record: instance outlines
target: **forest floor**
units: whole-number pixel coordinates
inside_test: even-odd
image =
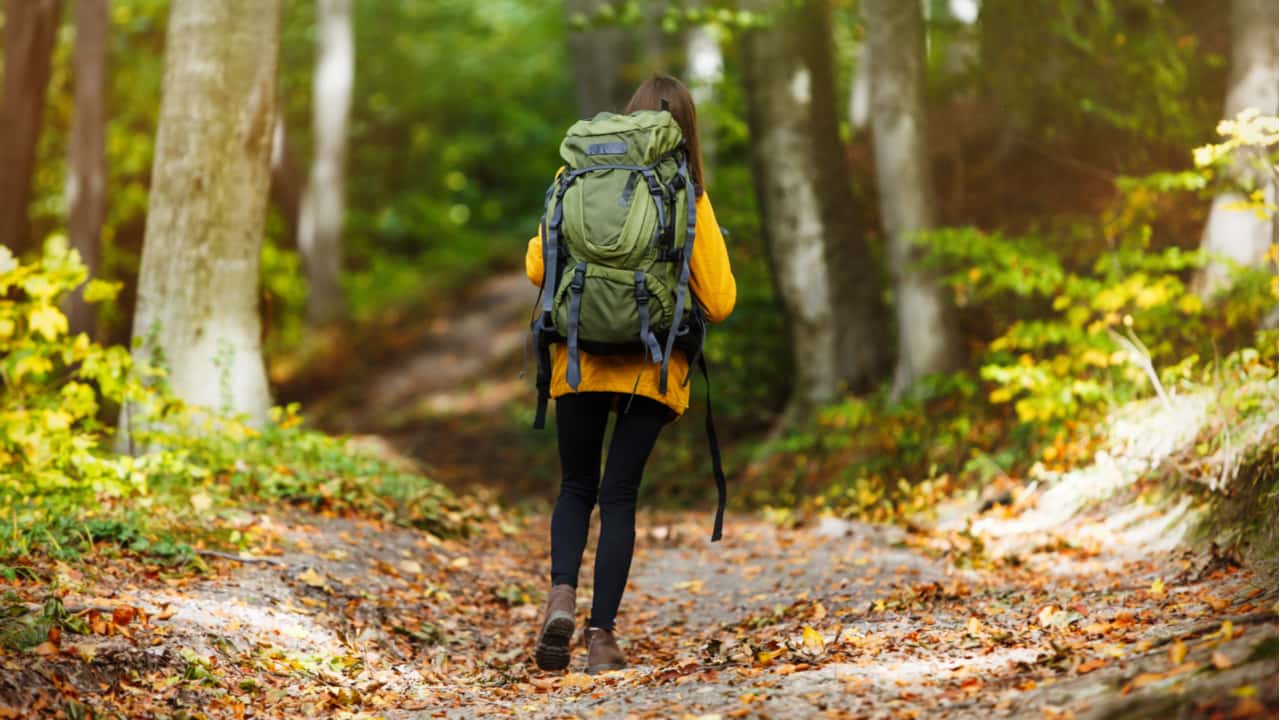
[[[830,518],[794,528],[731,514],[723,543],[709,543],[710,513],[641,513],[636,561],[619,621],[621,642],[633,665],[623,671],[588,677],[580,643],[569,672],[539,672],[531,662],[533,637],[546,588],[547,514],[478,503],[481,516],[469,538],[445,538],[360,517],[317,514],[276,506],[244,508],[228,521],[253,540],[251,559],[207,553],[182,567],[119,551],[51,565],[7,583],[0,604],[0,632],[41,631],[46,639],[27,651],[0,651],[0,718],[32,716],[218,717],[589,718],[1276,717],[1277,708],[1277,586],[1274,563],[1254,564],[1216,548],[1190,549],[1195,515],[1134,467],[1152,467],[1173,441],[1160,418],[1140,411],[1120,440],[1089,469],[1014,491],[1003,505],[956,499],[929,518],[884,527]],[[515,376],[523,316],[532,295],[511,276],[492,281],[476,314],[429,325],[419,348],[370,381],[347,430],[376,418],[389,447],[430,459],[431,471],[461,488],[519,464],[521,437],[503,399],[526,388]],[[487,350],[449,350],[478,330],[500,339]],[[590,553],[584,563],[578,620],[584,620],[591,596]]]

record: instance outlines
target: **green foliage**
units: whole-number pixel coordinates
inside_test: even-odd
[[[54,556],[71,556],[101,540],[111,541],[130,551],[178,560],[189,556],[175,533],[196,534],[226,509],[247,502],[287,501],[329,511],[362,513],[448,535],[466,530],[467,511],[445,488],[416,473],[398,469],[347,445],[346,441],[303,428],[295,407],[273,409],[270,422],[260,429],[198,408],[189,408],[168,393],[162,381],[145,387],[142,376],[164,377],[157,369],[136,367],[125,347],[101,347],[82,334],[70,337],[59,303],[86,278],[85,268],[61,238],[52,239],[38,262],[22,264],[0,247],[0,376],[6,386],[0,405],[0,507],[7,508],[0,537],[0,557],[24,556],[39,548]],[[153,422],[132,437],[141,455],[121,456],[111,453],[112,428],[102,418],[113,418],[122,404],[138,402],[154,410]],[[90,280],[85,295],[91,301],[109,301],[118,287]]]
[[[0,247],[0,322],[0,371],[5,391],[0,401],[0,477],[6,491],[21,495],[83,489],[119,496],[133,492],[143,480],[130,464],[101,462],[96,452],[105,429],[98,419],[101,401],[117,404],[138,388],[130,376],[131,365],[128,352],[120,347],[104,348],[91,343],[86,335],[70,336],[59,303],[68,292],[85,280],[86,272],[76,253],[67,249],[65,239],[57,238],[47,244],[40,263],[19,264],[6,248]],[[86,300],[108,300],[118,288],[96,281],[89,283]]]
[[[1213,52],[1193,13],[1179,12],[1167,4],[1133,0],[1100,0],[1083,4],[1069,0],[991,0],[982,4],[982,51],[979,83],[997,98],[998,105],[1039,142],[1056,145],[1073,145],[1089,155],[1102,150],[1108,161],[1129,169],[1161,150],[1190,147],[1216,119],[1222,94],[1212,87],[1220,81],[1225,58]]]
[[[1255,109],[1245,109],[1236,118],[1222,121],[1217,128],[1224,142],[1197,147],[1193,154],[1196,166],[1210,175],[1216,175],[1249,197],[1245,207],[1265,218],[1275,214],[1277,209],[1274,203],[1267,201],[1262,183],[1275,184],[1277,179],[1277,147],[1280,143],[1280,118],[1262,115]]]
[[[437,2],[357,3],[353,5],[356,52],[356,98],[351,117],[345,287],[357,319],[368,320],[384,307],[454,288],[497,262],[515,260],[536,228],[541,192],[559,166],[556,150],[560,137],[576,116],[562,39],[563,11],[557,4],[528,0],[450,0]],[[286,11],[282,50],[282,85],[287,123],[297,158],[309,158],[315,12],[309,3],[292,3]]]

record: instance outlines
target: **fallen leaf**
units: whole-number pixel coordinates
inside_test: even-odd
[[[1214,667],[1220,670],[1229,669],[1232,665],[1230,658],[1220,651],[1215,651],[1211,657],[1211,661]]]
[[[1181,640],[1177,640],[1170,648],[1169,653],[1169,657],[1171,664],[1175,666],[1179,665],[1184,661],[1187,654],[1187,647]]]
[[[1040,625],[1047,626],[1051,624],[1055,615],[1057,614],[1058,608],[1053,605],[1047,605],[1038,612],[1038,621]]]
[[[1164,581],[1158,577],[1151,584],[1149,588],[1149,594],[1154,598],[1160,599],[1165,597],[1166,593],[1166,589]]]
[[[1077,667],[1077,673],[1082,674],[1086,674],[1106,666],[1107,662],[1105,659],[1095,659],[1086,662]]]
[[[324,575],[313,568],[309,568],[298,574],[298,579],[309,586],[320,589],[328,589],[328,584]]]
[[[982,634],[983,628],[982,622],[976,617],[971,616],[966,623],[966,629],[969,634],[975,636]]]
[[[596,683],[591,676],[584,673],[568,673],[561,678],[559,683],[562,688],[586,689],[591,687]]]
[[[802,636],[803,648],[810,654],[816,656],[825,653],[825,641],[821,633],[818,632],[808,625],[804,625]]]
[[[1264,717],[1268,717],[1268,712],[1265,706],[1258,700],[1251,698],[1246,698],[1236,705],[1230,714],[1230,718],[1237,719]]]
[[[121,606],[114,609],[112,613],[112,623],[121,627],[129,625],[135,618],[137,613],[135,608],[128,606]]]

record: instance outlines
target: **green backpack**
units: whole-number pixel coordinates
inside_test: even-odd
[[[660,366],[659,389],[667,393],[670,357],[677,351],[687,354],[691,369],[696,362],[707,373],[702,351],[706,319],[689,289],[690,259],[695,232],[697,187],[691,175],[682,130],[666,109],[621,115],[605,112],[572,125],[559,149],[566,166],[547,191],[540,229],[543,240],[544,279],[532,333],[538,357],[536,428],[543,428],[550,391],[550,345],[564,342],[568,357],[566,381],[576,392],[581,381],[580,352],[602,355],[636,354]],[[707,429],[720,499],[713,541],[720,538],[725,497],[724,480],[711,415],[708,387]]]

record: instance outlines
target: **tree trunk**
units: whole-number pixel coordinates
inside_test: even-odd
[[[283,111],[278,99],[278,110],[273,135],[271,169],[271,181],[270,198],[280,214],[285,225],[285,234],[284,243],[286,247],[297,247],[299,222],[305,181],[293,152]]]
[[[1232,119],[1242,110],[1253,108],[1268,116],[1277,115],[1279,73],[1277,44],[1280,15],[1275,0],[1231,0],[1231,51],[1229,85],[1224,111],[1225,118]],[[1210,257],[1210,261],[1197,280],[1197,289],[1202,297],[1208,298],[1229,286],[1232,263],[1244,266],[1263,266],[1269,244],[1276,241],[1276,215],[1262,219],[1251,211],[1231,207],[1247,200],[1239,191],[1230,191],[1215,197],[1202,238],[1201,247]],[[1259,172],[1244,162],[1238,162],[1233,170],[1239,180],[1245,173],[1254,173],[1254,184],[1262,190],[1268,203],[1275,204],[1277,195],[1274,173]]]
[[[106,107],[108,44],[110,21],[108,0],[76,0],[75,10],[74,87],[75,103],[70,142],[70,170],[67,183],[70,240],[88,269],[91,278],[98,274],[101,249],[101,234],[106,208],[106,171],[105,138],[107,119]],[[71,333],[93,333],[96,317],[93,307],[83,301],[83,288],[68,297],[67,311]]]
[[[268,386],[260,344],[259,269],[268,188],[275,104],[281,0],[172,0],[166,44],[166,63],[134,324],[135,361],[159,364],[167,370],[167,381],[175,395],[188,403],[224,412],[244,413],[254,424],[264,422],[269,404]],[[129,418],[127,409],[121,425],[126,431],[142,418]]]
[[[795,371],[792,396],[784,423],[804,418],[819,405],[833,401],[842,390],[867,391],[881,378],[888,358],[878,272],[859,229],[863,223],[853,198],[845,151],[838,135],[827,0],[812,0],[795,8],[788,2],[758,3],[756,8],[781,10],[774,25],[746,33],[742,40],[742,58],[757,189],[779,293],[788,318]]]
[[[894,278],[898,357],[892,393],[899,396],[925,375],[954,369],[960,354],[954,328],[954,309],[935,274],[918,266],[922,250],[914,241],[914,234],[935,224],[935,209],[926,142],[927,115],[924,100],[925,72],[924,19],[920,3],[897,0],[863,0],[862,9],[870,57],[871,121],[882,223],[887,241],[891,272]]]
[[[631,45],[626,32],[620,27],[596,27],[580,30],[571,27],[568,42],[580,117],[590,117],[601,111],[621,112],[630,98],[630,90],[623,76]],[[607,4],[609,0],[566,0],[566,9],[571,22],[577,15],[592,19],[598,7]]]
[[[871,68],[871,56],[867,41],[864,39],[858,51],[853,75],[849,106],[849,117],[851,126],[855,132],[865,131],[870,124],[871,108],[871,90],[870,86]]]
[[[298,243],[309,284],[307,316],[310,325],[321,325],[342,317],[345,306],[340,282],[345,195],[344,189],[347,140],[354,74],[354,46],[350,0],[318,0],[318,19],[320,35],[313,89],[313,122],[315,146],[308,186],[303,198],[298,229]]]
[[[4,10],[4,83],[0,103],[0,242],[18,254],[33,248],[28,213],[39,136],[61,8],[61,0],[6,0]]]
[[[709,110],[716,96],[716,86],[723,80],[724,66],[724,57],[719,41],[708,26],[701,25],[688,29],[685,40],[688,86],[697,108],[700,149],[703,156],[703,184],[709,187],[715,164],[717,131],[714,115]]]

